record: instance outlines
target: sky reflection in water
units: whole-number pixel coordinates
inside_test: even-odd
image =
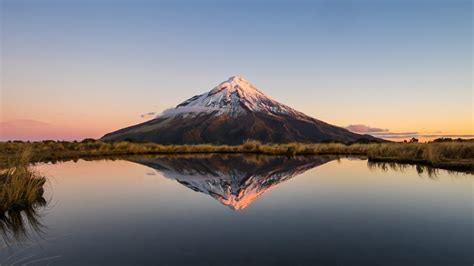
[[[39,209],[44,235],[15,243],[0,250],[0,263],[8,264],[16,261],[65,265],[106,264],[227,265],[359,265],[470,265],[472,261],[472,175],[450,173],[443,170],[431,172],[419,167],[402,167],[398,165],[368,164],[366,160],[354,158],[314,157],[298,157],[291,159],[286,157],[205,155],[173,157],[135,157],[124,160],[80,161],[38,166],[43,173],[50,177],[50,184],[45,187],[49,206]]]

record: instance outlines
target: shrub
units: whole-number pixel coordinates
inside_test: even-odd
[[[243,144],[243,150],[247,152],[259,150],[262,143],[256,140],[246,140]]]

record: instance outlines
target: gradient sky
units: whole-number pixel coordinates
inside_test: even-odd
[[[152,112],[160,112],[194,95],[205,92],[232,75],[242,75],[268,95],[307,114],[336,125],[364,124],[397,132],[418,132],[430,134],[473,134],[472,47],[472,1],[202,1],[79,1],[1,0],[1,139],[81,139],[87,137],[97,138],[110,131],[149,119],[140,115]]]

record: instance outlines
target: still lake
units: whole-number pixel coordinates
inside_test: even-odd
[[[132,157],[112,160],[83,160],[37,165],[36,169],[48,177],[44,197],[48,202],[46,206],[37,206],[35,214],[23,215],[23,220],[0,227],[0,265],[164,265],[452,265],[471,265],[474,261],[472,175],[407,165],[370,163],[364,158],[312,156],[304,157],[220,155]]]

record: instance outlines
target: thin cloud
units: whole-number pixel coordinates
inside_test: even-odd
[[[0,122],[0,141],[13,140],[35,140],[48,139],[55,135],[57,128],[53,125],[49,123],[41,121],[30,119],[14,119],[16,120],[11,120]]]
[[[141,118],[144,118],[152,116],[156,116],[156,112],[151,112],[144,114],[140,115]]]
[[[419,138],[454,138],[452,139],[461,138],[465,138],[469,139],[474,138],[474,135],[466,134],[458,134],[460,135],[454,134],[404,134],[390,133],[392,134],[384,135],[373,135],[380,138],[382,138],[401,139],[412,138],[412,137]]]
[[[0,122],[0,126],[3,128],[4,127],[16,127],[25,128],[38,127],[42,127],[51,126],[51,124],[46,122],[30,119],[13,119],[15,120],[10,120],[2,122]]]
[[[353,132],[361,134],[368,134],[379,138],[390,139],[398,139],[421,138],[474,138],[474,135],[468,134],[444,134],[440,131],[430,132],[425,132],[423,133],[415,131],[405,132],[392,132],[388,129],[385,129],[377,127],[372,127],[367,125],[359,124],[353,124],[355,125],[350,125],[345,128]]]
[[[420,135],[420,133],[418,132],[373,132],[372,135],[377,136],[411,136]]]
[[[356,133],[369,133],[384,132],[388,132],[388,129],[384,129],[375,127],[371,127],[367,125],[359,124],[353,124],[355,125],[350,125],[345,128],[348,129],[348,130]]]
[[[165,117],[179,114],[192,113],[211,112],[220,110],[219,108],[209,107],[193,106],[191,107],[186,107],[170,108],[163,111],[160,115],[161,116]]]

